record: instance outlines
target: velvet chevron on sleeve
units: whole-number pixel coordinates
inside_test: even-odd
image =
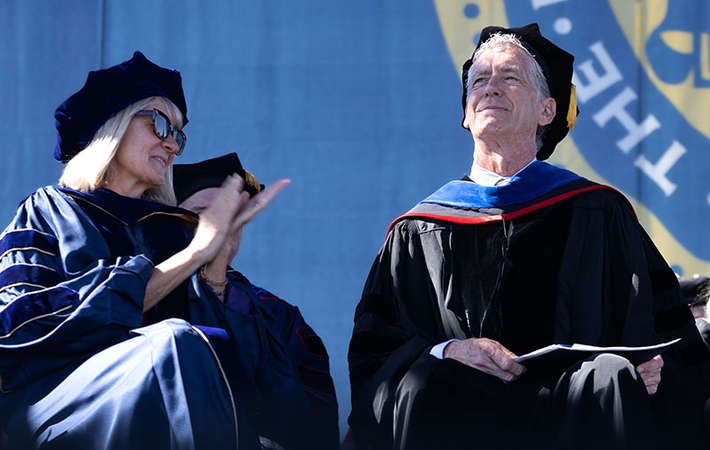
[[[155,263],[161,262],[160,249],[147,238],[159,230],[162,236],[185,242],[170,231],[186,236],[183,225],[166,230],[160,220],[178,214],[187,222],[197,222],[177,209],[123,197],[104,190],[88,193],[49,187],[37,191],[21,204],[15,217],[0,237],[3,250],[0,260],[0,417],[11,449],[63,448],[234,448],[241,439],[236,418],[237,402],[230,390],[228,368],[206,335],[185,321],[173,319],[143,328],[143,297]]]

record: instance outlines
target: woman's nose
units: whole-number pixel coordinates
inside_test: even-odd
[[[172,135],[169,135],[167,138],[162,140],[162,145],[165,150],[173,154],[177,154],[178,150],[179,152],[179,147]]]

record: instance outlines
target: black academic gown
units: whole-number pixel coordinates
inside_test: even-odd
[[[393,223],[371,269],[355,317],[349,357],[353,409],[349,420],[356,439],[363,447],[386,448],[403,445],[396,430],[403,420],[415,421],[402,410],[412,407],[415,395],[404,387],[413,379],[428,386],[464,377],[483,392],[494,392],[500,401],[485,402],[481,397],[469,397],[470,406],[441,405],[436,399],[465,395],[451,388],[428,395],[436,400],[425,400],[424,423],[456,423],[455,419],[484,405],[501,405],[501,414],[515,410],[516,414],[487,423],[467,421],[466,435],[480,436],[493,433],[496,423],[528,420],[540,406],[543,391],[549,394],[564,379],[565,373],[527,374],[509,385],[448,359],[440,360],[429,354],[432,346],[452,338],[486,337],[498,341],[518,355],[554,343],[581,343],[602,346],[622,345],[635,346],[655,344],[673,337],[684,337],[683,346],[697,348],[698,338],[691,316],[680,300],[676,278],[638,222],[630,205],[620,193],[545,163],[535,162],[502,187],[485,188],[468,181],[452,181]],[[548,425],[538,417],[525,426],[537,429]],[[446,433],[428,426],[411,426],[417,429],[432,428],[429,437]],[[552,429],[545,438],[552,439],[565,432]],[[642,398],[637,407],[649,411]],[[496,432],[521,431],[504,427]]]

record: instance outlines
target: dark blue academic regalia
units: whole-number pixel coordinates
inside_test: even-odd
[[[174,449],[254,447],[257,441],[277,443],[287,448],[334,448],[337,444],[337,407],[325,347],[295,307],[252,285],[243,275],[230,270],[227,300],[222,304],[199,276],[194,274],[145,315],[142,311],[145,288],[154,266],[189,244],[198,217],[182,209],[125,197],[103,189],[88,193],[47,186],[30,195],[20,206],[14,219],[0,236],[0,422],[4,427],[10,448],[125,448]],[[294,429],[310,431],[309,426],[320,433],[294,434]]]

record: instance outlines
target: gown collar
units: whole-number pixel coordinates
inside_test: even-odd
[[[559,187],[583,178],[572,172],[541,161],[536,160],[512,177],[509,183],[502,186],[494,186],[490,187],[477,184],[468,179],[451,181],[419,203],[430,203],[462,208],[498,208],[529,201],[541,196]]]
[[[195,222],[199,220],[199,216],[187,210],[181,208],[150,201],[123,196],[105,188],[101,188],[88,192],[84,192],[59,186],[58,190],[70,196],[91,204],[127,224],[131,225],[135,224],[148,217],[157,214],[163,214],[179,216],[190,222]]]

